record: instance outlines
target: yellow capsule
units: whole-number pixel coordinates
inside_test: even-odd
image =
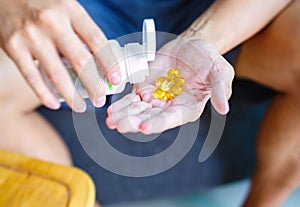
[[[170,92],[165,92],[164,99],[165,100],[167,101],[170,100],[174,99],[175,96]]]
[[[167,73],[167,76],[171,78],[177,77],[179,74],[178,70],[177,70],[173,68],[174,69],[170,69]]]
[[[165,91],[169,91],[172,84],[172,81],[170,80],[167,80],[163,81],[162,86],[161,84],[160,88]]]
[[[182,90],[182,87],[178,85],[175,85],[171,87],[173,88],[169,89],[171,90],[169,91],[175,95],[177,95],[181,94]]]
[[[168,78],[164,76],[161,76],[157,78],[156,81],[156,86],[158,86],[158,87],[162,85],[162,83]]]
[[[161,88],[157,88],[154,92],[153,94],[156,98],[160,99],[164,99],[165,94],[165,90],[164,92]]]
[[[180,76],[173,79],[174,84],[179,85],[183,85],[185,82],[184,78]]]
[[[173,99],[183,91],[182,86],[185,82],[184,78],[180,76],[178,70],[174,69],[170,69],[167,73],[166,76],[161,76],[156,79],[156,83],[157,89],[153,92],[153,96],[156,98],[167,101]]]

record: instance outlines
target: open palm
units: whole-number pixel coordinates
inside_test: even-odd
[[[178,38],[168,43],[158,51],[156,59],[150,66],[150,73],[145,82],[135,85],[132,93],[124,97],[120,100],[112,104],[108,109],[108,117],[106,121],[109,128],[116,129],[121,133],[132,132],[141,132],[146,134],[159,133],[171,128],[195,121],[199,118],[208,100],[211,99],[212,104],[219,113],[226,114],[229,110],[228,100],[231,94],[231,86],[234,75],[233,67],[206,41],[195,39],[182,39]],[[170,68],[176,68],[185,80],[182,93],[172,100],[168,101],[161,100],[154,97],[153,93],[156,88],[156,78],[165,74]]]

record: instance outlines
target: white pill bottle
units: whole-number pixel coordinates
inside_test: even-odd
[[[149,67],[148,65],[150,61],[154,61],[155,57],[156,49],[156,35],[155,24],[153,19],[146,19],[143,21],[142,38],[142,44],[135,42],[126,44],[122,48],[116,40],[110,40],[109,44],[118,62],[122,77],[122,82],[118,85],[113,85],[105,79],[101,68],[99,68],[99,73],[103,79],[106,95],[110,95],[120,93],[124,90],[127,82],[134,84],[144,82],[147,75],[149,75]],[[71,76],[72,80],[75,85],[78,92],[83,98],[88,98],[88,95],[82,84],[72,68],[68,63],[64,61],[65,64]],[[62,98],[61,101],[65,101]]]

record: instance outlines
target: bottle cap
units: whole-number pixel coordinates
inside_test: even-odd
[[[154,61],[156,52],[156,37],[155,24],[153,19],[146,19],[143,21],[142,38],[142,46],[138,43],[130,43],[125,45],[124,47],[126,59],[125,58],[127,69],[129,82],[132,84],[144,82],[147,75],[149,75],[149,70],[148,61]]]
[[[142,39],[145,51],[145,53],[147,57],[147,61],[154,61],[155,57],[156,47],[156,33],[155,24],[153,19],[145,19],[143,22],[143,26]]]

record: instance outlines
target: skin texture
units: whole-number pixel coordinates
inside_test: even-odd
[[[250,191],[245,204],[246,207],[256,206],[260,207],[279,207],[282,203],[300,183],[300,133],[299,129],[300,97],[299,93],[300,61],[300,49],[297,43],[300,37],[300,20],[299,16],[300,0],[293,2],[262,32],[245,43],[241,50],[235,66],[237,76],[255,81],[265,85],[279,92],[273,99],[266,113],[261,125],[257,138],[257,162]]]
[[[194,22],[181,36],[184,37],[190,37],[202,39],[210,42],[219,53],[223,54],[251,37],[261,30],[268,24],[287,6],[294,1],[290,0],[279,0],[275,1],[271,0],[265,0],[263,3],[259,0],[224,0],[222,1],[218,0],[197,19]],[[255,18],[252,17],[259,17],[259,21]]]
[[[141,132],[146,134],[159,133],[165,130],[190,122],[197,120],[200,116],[208,100],[211,99],[213,105],[219,113],[226,114],[229,110],[228,100],[231,94],[231,85],[234,75],[233,67],[206,41],[195,39],[176,39],[165,45],[158,53],[155,62],[150,65],[150,74],[145,82],[140,84],[135,85],[135,88],[132,94],[128,95],[122,100],[111,105],[108,109],[108,117],[106,122],[110,129],[116,129],[122,133],[129,132]],[[183,88],[183,92],[172,100],[166,101],[155,98],[152,94],[156,87],[155,84],[156,78],[166,73],[171,68],[176,68],[179,72],[186,82]]]
[[[255,34],[271,22],[268,27],[245,44],[238,59],[235,71],[237,76],[250,79],[266,85],[280,92],[273,101],[262,124],[258,139],[258,160],[251,189],[245,206],[266,206],[275,207],[280,205],[299,183],[299,153],[298,122],[299,84],[299,60],[300,50],[298,44],[294,44],[299,40],[299,1],[275,0],[219,0],[202,15],[181,36],[199,40],[204,43],[199,49],[209,52],[216,51],[222,54]],[[75,106],[72,102],[75,92],[66,74],[65,69],[59,61],[59,54],[64,54],[78,73],[90,58],[91,54],[79,43],[79,39],[85,43],[96,56],[96,60],[104,66],[110,65],[101,58],[103,54],[95,52],[106,43],[106,39],[99,28],[98,29],[79,4],[72,0],[23,1],[25,0],[11,1],[0,0],[0,46],[7,54],[0,50],[0,105],[4,114],[0,118],[0,127],[3,135],[0,141],[0,147],[41,159],[68,165],[72,163],[68,150],[55,131],[34,109],[42,104],[54,109],[59,107],[58,101],[44,84],[37,67],[34,63],[38,60],[47,73],[54,86],[64,97],[69,105],[76,111],[84,111],[85,105],[81,107],[79,96]],[[201,113],[201,108],[209,98],[217,97],[214,105],[221,113],[225,113],[229,110],[226,106],[227,100],[230,96],[231,90],[223,90],[231,84],[232,67],[227,67],[230,78],[219,80],[222,90],[216,90],[221,93],[217,96],[212,95],[212,88],[207,86],[207,79],[203,78],[194,82],[205,88],[204,102],[199,104],[200,99],[193,93],[186,90],[183,94],[191,98],[189,103],[180,103],[176,110],[183,110],[189,106],[198,106],[198,115],[193,115],[191,120],[186,118],[178,121],[185,123],[199,117]],[[143,87],[136,87],[133,97],[125,98],[141,103],[137,108],[149,107],[149,102],[140,100],[145,98],[146,94],[135,96]],[[96,95],[92,94],[91,99],[96,106],[104,105],[102,99],[97,105],[95,100],[104,95],[100,88]],[[98,79],[97,77],[90,82],[87,76],[85,81],[92,84],[86,88],[93,88]],[[203,71],[207,78],[212,73],[212,68],[208,68]],[[170,123],[159,130],[173,127],[174,123]],[[113,115],[114,110],[109,110],[109,116],[117,120]],[[110,108],[120,112],[116,104]],[[130,104],[135,107],[128,99],[125,106]],[[62,33],[71,38],[62,38]],[[203,49],[204,45],[214,49]],[[147,87],[153,87],[150,81]],[[162,114],[170,116],[171,112]],[[138,120],[135,126],[141,125]],[[91,66],[90,71],[96,71]],[[198,71],[196,66],[192,71]],[[259,16],[259,21],[254,17]],[[220,74],[221,78],[227,77]],[[175,53],[174,57],[180,56]],[[171,47],[173,43],[166,47]]]
[[[237,77],[253,80],[278,91],[267,111],[262,123],[257,139],[257,162],[250,191],[244,205],[246,207],[275,207],[280,206],[300,183],[300,161],[299,116],[298,118],[300,98],[299,92],[300,58],[300,47],[294,43],[298,41],[300,32],[299,17],[300,1],[288,1],[266,2],[265,6],[273,7],[273,11],[262,14],[259,9],[254,12],[264,21],[251,22],[251,18],[247,17],[240,22],[231,23],[233,15],[223,16],[220,10],[225,8],[234,13],[244,12],[245,1],[236,2],[228,0],[229,1],[218,1],[187,30],[180,36],[204,39],[210,42],[221,54],[253,34],[264,26],[268,25],[262,32],[244,44],[241,51],[235,67]],[[120,113],[118,104],[122,105],[121,101],[113,104],[108,111],[107,125],[120,131],[124,130],[124,125],[119,125],[118,120],[127,120],[128,129],[132,131],[137,130],[148,133],[152,131],[142,125],[148,122],[158,123],[156,116],[143,117],[146,122],[133,120],[125,113],[131,106],[143,101],[150,102],[143,97],[151,96],[151,91],[144,93],[136,89],[133,93],[138,94],[142,99],[129,104],[122,108],[122,119],[114,118],[114,114]],[[158,127],[164,129],[175,126],[168,124],[168,119],[177,120],[171,113],[164,113],[159,124],[147,125],[153,128]],[[151,108],[165,108],[164,104],[156,105],[152,103]],[[271,24],[267,25],[274,16],[284,9]],[[195,114],[188,119],[184,119],[183,123],[194,120]],[[257,9],[256,3],[246,9],[248,10]],[[237,32],[228,34],[232,25]],[[180,109],[180,114],[188,112]],[[181,99],[180,95],[174,99]],[[198,101],[195,97],[194,105]],[[134,113],[135,118],[140,116]],[[158,129],[151,132],[158,132]]]
[[[46,106],[52,109],[58,109],[60,105],[59,101],[46,84],[38,67],[41,66],[53,86],[73,109],[78,112],[84,112],[86,108],[86,104],[76,91],[73,85],[65,67],[60,59],[60,55],[64,56],[78,74],[84,69],[89,72],[81,74],[81,79],[88,93],[93,104],[99,107],[103,106],[105,102],[105,93],[102,87],[97,87],[101,79],[97,71],[96,64],[92,64],[92,54],[95,54],[95,58],[103,69],[109,80],[114,84],[119,84],[121,77],[118,66],[107,71],[107,63],[103,57],[96,52],[108,43],[105,36],[92,20],[82,7],[76,1],[70,0],[48,0],[44,1],[36,0],[24,0],[12,1],[0,0],[0,46],[16,64],[27,83],[33,90],[42,103]],[[86,44],[91,52],[85,48],[82,42]],[[114,56],[111,52],[109,56]]]

